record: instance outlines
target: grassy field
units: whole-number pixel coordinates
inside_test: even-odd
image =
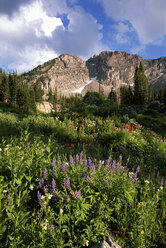
[[[51,115],[37,114],[26,114],[15,108],[10,108],[4,104],[0,104],[0,199],[0,247],[11,247],[16,248],[29,247],[79,247],[90,246],[106,237],[108,232],[114,233],[117,243],[123,247],[138,248],[165,247],[166,243],[166,118],[163,113],[152,110],[147,110],[137,113],[133,107],[118,106],[107,101],[95,103],[91,100],[82,101],[60,113]]]

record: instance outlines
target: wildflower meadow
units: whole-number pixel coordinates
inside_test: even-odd
[[[93,109],[87,114],[83,107],[79,105],[62,112],[48,115],[41,114],[21,115],[10,111],[6,112],[1,107],[0,118],[1,132],[0,151],[0,248],[10,247],[15,248],[31,247],[42,248],[66,247],[81,248],[90,246],[106,238],[109,232],[115,236],[115,240],[121,247],[138,248],[165,247],[166,243],[166,141],[164,127],[165,118],[162,114],[158,129],[152,127],[148,128],[142,121],[144,116],[130,116],[123,110],[116,109],[114,105],[106,116],[96,113]]]

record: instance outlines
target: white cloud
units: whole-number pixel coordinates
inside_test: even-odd
[[[89,56],[91,56],[102,51],[102,50],[106,50],[109,48],[102,44],[102,35],[101,31],[102,27],[93,16],[84,11],[81,7],[75,7],[77,8],[71,10],[68,15],[67,17],[69,21],[68,29],[66,30],[62,30],[61,28],[57,29],[53,32],[55,42],[53,45],[56,52],[57,49],[61,53],[65,52],[79,56],[85,59],[89,58]]]
[[[8,66],[9,69],[17,70],[19,73],[31,69],[39,64],[44,62],[57,56],[54,50],[47,45],[48,41],[52,37],[52,33],[56,28],[60,27],[64,28],[62,22],[60,18],[52,17],[48,16],[43,8],[41,1],[36,1],[31,4],[20,7],[19,12],[15,13],[10,19],[7,15],[0,15],[0,46],[4,48],[1,51],[0,61],[2,61],[0,65],[1,67],[4,62],[9,65]]]
[[[130,41],[130,40],[128,36],[122,33],[121,35],[121,33],[117,33],[115,36],[116,40],[118,43],[119,44],[123,44],[128,43],[129,45]]]
[[[14,55],[17,55],[17,61],[12,62],[7,66],[10,68],[14,70],[17,69],[17,72],[20,73],[28,71],[30,68],[31,65],[31,69],[36,67],[37,65],[42,64],[47,61],[56,57],[57,57],[57,54],[52,50],[51,50],[46,46],[41,48],[37,47],[26,47],[25,50],[22,51]]]
[[[117,21],[129,21],[132,26],[138,35],[139,39],[142,44],[146,44],[158,42],[159,40],[161,41],[166,34],[166,1],[164,0],[157,0],[159,1],[153,0],[124,0],[103,0],[102,3],[104,8],[107,15]]]
[[[137,46],[130,49],[130,52],[133,54],[137,54],[141,52],[145,49],[146,46],[144,45],[139,45],[141,46]]]
[[[16,70],[20,73],[31,69],[38,65],[63,53],[68,53],[82,57],[83,59],[87,59],[94,54],[108,49],[102,42],[102,26],[93,16],[89,14],[82,8],[78,6],[69,8],[66,0],[28,0],[29,4],[25,4],[19,7],[18,11],[13,13],[11,16],[0,14],[0,47],[2,47],[0,55],[0,67],[6,64],[10,70]],[[69,22],[67,29],[63,26],[61,14],[66,14],[65,15]]]

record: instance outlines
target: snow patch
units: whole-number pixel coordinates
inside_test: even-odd
[[[96,77],[92,78],[91,79],[91,80],[86,83],[85,86],[79,88],[71,92],[73,93],[77,93],[81,94],[81,93],[85,87],[87,85],[94,81],[97,81],[98,82],[98,80],[96,80]]]

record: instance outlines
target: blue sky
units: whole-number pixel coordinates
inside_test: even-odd
[[[8,71],[16,70],[20,73],[27,71],[45,62],[58,56],[63,53],[67,53],[78,56],[85,60],[92,56],[105,50],[116,51],[124,51],[133,54],[138,54],[145,59],[159,58],[166,55],[166,0],[73,0],[0,0],[0,67]]]

